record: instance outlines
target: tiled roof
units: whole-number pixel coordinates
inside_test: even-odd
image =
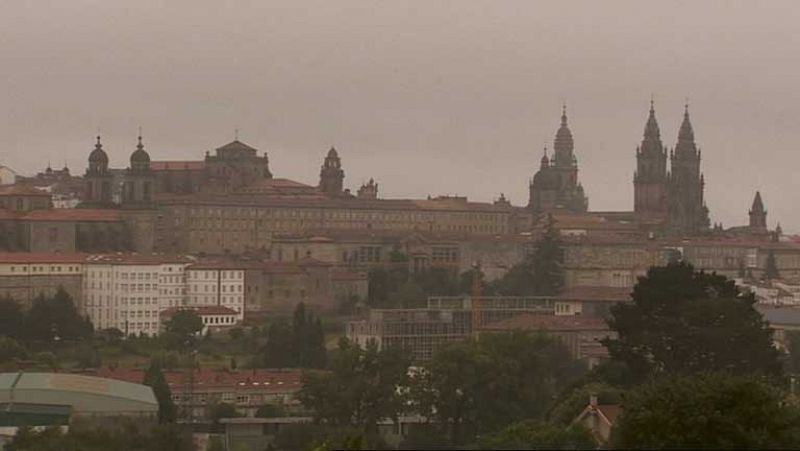
[[[274,207],[325,208],[363,210],[392,210],[425,211],[478,212],[495,213],[511,213],[509,208],[488,203],[472,202],[465,202],[450,200],[377,199],[366,199],[354,197],[328,197],[316,195],[304,196],[256,196],[245,193],[222,195],[209,193],[205,194],[180,195],[164,196],[161,201],[163,204],[174,205],[201,206],[251,206]]]
[[[128,265],[146,265],[190,263],[194,260],[186,256],[158,254],[115,253],[117,254],[93,254],[88,256],[86,260],[86,264],[105,264]]]
[[[150,161],[150,169],[155,171],[178,170],[203,170],[205,167],[205,161]]]
[[[171,307],[167,308],[160,312],[160,316],[166,317],[170,317],[179,311],[186,310],[194,311],[199,315],[236,315],[239,313],[228,307],[217,305],[205,305],[203,306]]]
[[[483,325],[482,329],[490,331],[529,330],[544,330],[556,332],[563,331],[598,331],[609,330],[608,326],[604,320],[600,318],[594,318],[575,315],[566,316],[547,314],[523,314],[517,316]]]
[[[89,254],[81,253],[69,253],[21,252],[0,252],[0,263],[83,263]]]
[[[631,300],[630,294],[632,293],[632,288],[623,288],[599,286],[577,286],[565,289],[562,293],[558,295],[558,298],[563,300],[586,301],[627,301]]]
[[[0,208],[0,220],[18,219],[18,218],[22,215],[14,211],[4,208]]]
[[[234,389],[241,388],[253,389],[258,388],[266,392],[292,392],[300,390],[302,371],[295,369],[257,369],[237,371],[219,370],[204,368],[192,370],[186,369],[162,370],[165,378],[173,391],[183,389],[189,382],[193,380],[195,391],[201,392],[204,387],[226,387]],[[141,383],[144,377],[144,370],[132,368],[115,368],[104,367],[96,369],[81,370],[81,374],[88,374],[113,379]]]
[[[233,141],[216,149],[218,151],[222,150],[224,151],[237,150],[241,150],[256,151],[256,149],[236,139]]]
[[[332,280],[337,281],[359,281],[368,279],[368,274],[365,272],[358,272],[341,269],[337,269],[332,272]]]
[[[19,218],[28,221],[61,221],[92,222],[112,222],[121,220],[122,216],[120,210],[110,209],[84,209],[80,208],[68,209],[57,209],[53,208],[49,209],[32,210]]]
[[[29,185],[21,184],[14,184],[10,185],[0,185],[0,196],[33,196],[50,197],[50,194],[44,191],[35,188]]]

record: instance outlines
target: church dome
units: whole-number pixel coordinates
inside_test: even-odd
[[[90,154],[89,158],[89,162],[94,163],[108,163],[109,159],[107,153],[102,149],[102,145],[100,141],[100,136],[97,136],[97,142],[94,150]]]
[[[148,153],[144,149],[141,136],[139,136],[138,139],[137,149],[132,153],[130,159],[131,163],[150,163],[150,157]]]

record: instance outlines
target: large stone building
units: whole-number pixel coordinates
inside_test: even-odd
[[[531,181],[529,188],[529,207],[535,215],[558,209],[563,209],[573,212],[586,212],[588,208],[588,199],[585,194],[582,186],[578,181],[578,170],[577,159],[574,153],[574,144],[572,134],[567,124],[566,107],[562,109],[561,124],[556,134],[553,147],[554,153],[553,158],[548,158],[546,147],[543,155],[540,168]]]
[[[83,309],[81,305],[83,297],[83,266],[87,254],[73,253],[39,253],[17,252],[0,252],[0,298],[9,297],[17,302],[26,310],[32,305],[32,300],[41,295],[49,297],[54,295],[59,289],[64,289],[72,298],[79,310]]]
[[[665,221],[665,231],[674,235],[691,235],[707,231],[710,225],[708,213],[703,194],[705,184],[703,175],[700,171],[701,152],[696,145],[687,106],[678,135],[678,140],[674,149],[669,152],[670,170],[667,172],[667,147],[663,147],[652,101],[650,111],[645,128],[643,141],[636,151],[637,167],[634,177],[634,211],[641,216],[653,216],[662,217]]]

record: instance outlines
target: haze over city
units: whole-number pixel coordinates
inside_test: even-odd
[[[273,174],[314,184],[322,157],[332,144],[339,150],[346,173],[345,185],[353,189],[373,176],[385,197],[418,197],[441,194],[462,194],[486,202],[504,193],[516,206],[527,203],[528,181],[535,171],[544,145],[552,146],[562,103],[566,102],[583,184],[592,210],[631,210],[635,148],[640,142],[652,95],[665,146],[674,147],[687,97],[701,154],[711,220],[728,226],[744,224],[755,190],[761,190],[772,228],[778,220],[789,234],[799,229],[800,215],[794,208],[796,143],[800,141],[800,96],[794,86],[798,75],[798,13],[792,2],[563,2],[545,5],[538,2],[277,2],[143,1],[126,3],[80,0],[65,2],[4,1],[0,10],[0,58],[5,89],[0,93],[0,161],[26,174],[67,163],[74,173],[83,173],[98,127],[113,166],[123,167],[136,144],[137,127],[142,126],[145,146],[154,159],[193,159],[232,140],[236,128],[242,141],[269,153]]]

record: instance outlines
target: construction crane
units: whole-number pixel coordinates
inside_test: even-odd
[[[471,310],[472,318],[471,322],[472,332],[472,337],[477,340],[479,332],[481,322],[480,302],[481,290],[481,279],[482,273],[480,267],[480,262],[477,261],[473,263],[472,291],[471,298]]]

